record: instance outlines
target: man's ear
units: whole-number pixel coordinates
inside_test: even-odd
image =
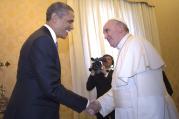
[[[52,13],[51,18],[52,22],[55,23],[56,23],[56,22],[58,18],[58,17],[56,13]]]
[[[121,25],[119,25],[119,30],[120,28],[121,32],[124,32],[124,27],[121,23]]]

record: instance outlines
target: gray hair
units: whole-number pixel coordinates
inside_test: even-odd
[[[113,19],[109,20],[112,21],[116,22],[116,24],[120,26],[127,32],[129,32],[129,29],[127,25],[123,22],[119,20]]]
[[[51,19],[51,15],[54,13],[58,14],[59,17],[63,17],[68,11],[70,11],[74,12],[72,8],[68,5],[62,2],[56,2],[52,4],[48,7],[46,14],[46,21],[49,21]]]

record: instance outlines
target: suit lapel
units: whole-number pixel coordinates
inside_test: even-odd
[[[51,34],[49,30],[47,30],[49,29],[44,26],[43,25],[40,29],[43,33],[49,36],[51,41],[52,41],[54,45],[51,47],[54,47],[54,51],[57,57],[57,59],[56,60],[59,67],[59,70],[61,76],[61,67],[60,60],[58,52],[58,48],[57,48],[55,43],[54,42]]]

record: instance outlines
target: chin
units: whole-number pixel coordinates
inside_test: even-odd
[[[66,39],[68,37],[66,36],[58,36],[59,38]]]
[[[115,48],[115,46],[111,44],[109,45],[114,48]]]

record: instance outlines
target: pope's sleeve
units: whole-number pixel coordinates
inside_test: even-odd
[[[100,113],[104,116],[103,117],[105,116],[114,110],[114,106],[113,97],[112,90],[110,90],[102,96],[97,99],[101,105],[102,109],[101,107]]]

